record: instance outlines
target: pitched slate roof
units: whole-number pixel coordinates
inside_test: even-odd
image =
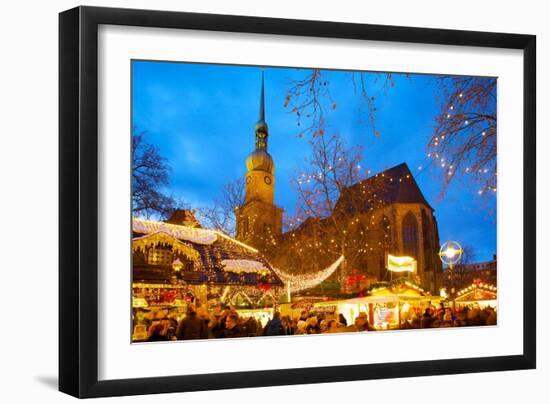
[[[432,209],[426,200],[406,163],[402,163],[370,177],[345,189],[340,196],[335,207],[336,212],[341,209],[352,210],[357,210],[361,212],[366,212],[374,205],[380,206],[395,203],[423,203]]]

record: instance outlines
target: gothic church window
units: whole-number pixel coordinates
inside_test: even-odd
[[[424,257],[433,257],[434,249],[432,241],[432,234],[430,230],[431,228],[428,215],[424,209],[422,211],[422,232],[424,243]],[[427,259],[425,264],[426,270],[431,271],[434,269],[432,264],[434,263],[431,260]]]
[[[408,212],[405,216],[402,223],[403,249],[404,255],[415,257],[413,258],[418,258],[418,225],[415,217],[412,212]]]

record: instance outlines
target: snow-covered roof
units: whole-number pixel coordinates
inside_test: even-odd
[[[269,263],[257,250],[235,239],[215,230],[211,230],[138,218],[133,218],[132,225],[134,236],[132,241],[133,249],[142,255],[134,258],[134,277],[136,281],[145,280],[149,282],[168,282],[168,272],[144,270],[149,266],[143,254],[146,249],[159,243],[171,244],[173,251],[182,253],[194,262],[192,271],[183,271],[182,275],[188,283],[234,284],[249,285],[255,285],[261,282],[276,286],[282,286],[282,282]]]
[[[213,230],[204,229],[181,225],[178,225],[138,218],[133,218],[132,223],[133,232],[146,234],[162,232],[166,233],[177,239],[182,240],[190,241],[197,244],[210,245],[214,243],[218,238],[218,233]]]

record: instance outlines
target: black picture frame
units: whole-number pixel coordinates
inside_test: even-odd
[[[159,11],[86,7],[76,7],[59,15],[59,240],[59,390],[79,398],[299,384],[510,370],[536,368],[536,237],[536,36],[526,35],[374,25]],[[98,81],[98,28],[99,24],[235,32],[414,43],[519,49],[523,50],[524,66],[523,114],[524,169],[523,210],[524,227],[523,248],[523,355],[489,357],[289,369],[99,381],[98,376]]]

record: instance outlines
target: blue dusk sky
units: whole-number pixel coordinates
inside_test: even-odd
[[[210,205],[220,194],[225,183],[246,175],[245,159],[254,148],[254,126],[258,119],[262,68],[258,67],[143,61],[132,61],[132,125],[139,132],[146,132],[146,142],[156,145],[171,167],[169,194],[181,199],[194,208]],[[491,260],[496,251],[495,201],[480,197],[474,188],[456,183],[441,197],[443,170],[427,166],[426,144],[433,130],[435,116],[439,109],[437,80],[429,75],[394,75],[394,86],[385,86],[380,75],[370,73],[368,82],[376,103],[376,128],[381,135],[375,136],[366,116],[366,106],[354,89],[350,72],[323,71],[329,82],[331,99],[338,105],[327,113],[327,129],[341,135],[348,145],[363,145],[363,166],[374,173],[402,163],[407,163],[425,197],[435,210],[441,241],[456,240],[473,248],[477,261]],[[308,140],[297,136],[300,131],[295,116],[284,103],[291,81],[304,78],[308,70],[267,67],[265,71],[265,110],[269,131],[268,149],[275,162],[275,202],[291,214],[295,211],[296,194],[290,183],[308,152]]]

